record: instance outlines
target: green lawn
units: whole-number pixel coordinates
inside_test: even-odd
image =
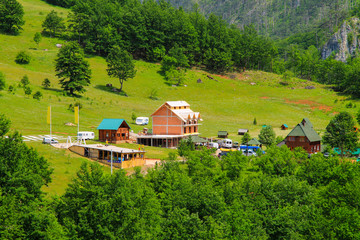
[[[77,127],[65,126],[66,122],[74,122],[74,114],[68,109],[69,105],[79,101],[83,106],[80,112],[80,131],[95,131],[103,118],[124,118],[129,122],[134,132],[140,131],[142,127],[134,125],[131,120],[132,112],[139,116],[150,116],[164,101],[184,100],[188,102],[193,110],[201,113],[203,121],[199,129],[201,136],[216,137],[218,130],[225,130],[231,133],[229,137],[236,141],[241,140],[237,133],[237,128],[249,128],[251,137],[257,136],[263,124],[272,125],[275,129],[277,135],[286,136],[290,129],[306,117],[310,119],[317,131],[322,132],[336,112],[347,110],[354,114],[358,108],[346,109],[345,105],[349,100],[318,84],[293,78],[287,86],[280,85],[281,77],[274,74],[251,70],[241,74],[229,74],[225,76],[213,76],[214,80],[207,78],[208,73],[196,69],[187,71],[187,81],[185,87],[173,87],[165,83],[164,78],[159,74],[160,65],[136,60],[137,73],[135,78],[125,82],[124,89],[128,97],[121,96],[108,90],[104,86],[110,83],[119,88],[118,80],[109,78],[106,72],[106,62],[102,57],[88,57],[92,71],[91,85],[86,88],[87,92],[81,98],[75,98],[63,96],[54,72],[54,60],[58,51],[55,44],[65,42],[55,38],[43,37],[38,50],[32,39],[35,33],[41,31],[41,24],[47,13],[54,9],[59,12],[63,17],[67,17],[68,10],[51,6],[40,0],[19,0],[25,9],[25,22],[24,31],[18,36],[0,35],[0,71],[6,75],[7,85],[17,84],[26,73],[29,77],[33,91],[41,91],[45,97],[39,101],[25,97],[24,90],[19,87],[14,95],[4,91],[0,92],[0,112],[5,114],[12,120],[12,129],[20,131],[23,135],[48,133],[49,127],[46,123],[47,106],[52,105],[53,132],[59,135],[76,136]],[[54,169],[53,182],[45,191],[54,194],[61,194],[81,163],[86,160],[64,150],[58,150],[36,143],[29,143],[48,159]],[[17,65],[14,61],[16,54],[22,50],[27,50],[33,58],[29,65]],[[171,150],[147,147],[147,157],[165,158]],[[40,86],[44,78],[49,78],[52,84],[51,89],[45,90]],[[155,101],[148,98],[150,93],[155,88],[160,99]],[[289,130],[281,132],[280,127],[284,123],[288,124]],[[311,90],[305,89],[309,84],[316,87]],[[137,148],[137,145],[121,145],[130,148]],[[255,116],[258,124],[252,125]],[[198,78],[202,79],[203,83],[197,83]],[[358,105],[358,101],[350,100]]]

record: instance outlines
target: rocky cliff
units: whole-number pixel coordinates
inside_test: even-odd
[[[344,21],[340,28],[331,38],[326,44],[323,48],[321,54],[323,59],[328,58],[331,54],[335,54],[335,59],[346,63],[347,58],[355,54],[357,49],[359,48],[359,43],[360,21],[358,18],[351,18],[350,20]]]

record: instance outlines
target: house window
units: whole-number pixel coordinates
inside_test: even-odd
[[[194,126],[194,132],[197,132],[196,126]]]
[[[186,127],[184,127],[184,134],[186,134]]]
[[[107,137],[109,137],[109,133],[107,131],[106,136]]]
[[[120,134],[118,132],[117,137],[120,137]]]
[[[304,137],[300,137],[300,142],[305,142],[305,138]]]
[[[295,141],[295,137],[289,137],[289,141]]]
[[[122,138],[125,138],[125,133],[122,133]]]

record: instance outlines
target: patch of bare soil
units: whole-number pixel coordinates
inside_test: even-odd
[[[286,99],[285,102],[290,104],[305,105],[309,106],[312,110],[316,110],[317,109],[326,112],[328,112],[332,111],[333,107],[321,104],[314,101],[308,100],[301,100],[293,101]]]

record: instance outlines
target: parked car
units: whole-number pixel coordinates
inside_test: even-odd
[[[147,117],[138,117],[137,119],[136,117],[136,122],[134,122],[138,125],[147,125],[149,122],[149,118]]]
[[[243,149],[241,150],[243,155],[248,156],[257,156],[256,152],[252,151],[254,150],[248,149]]]
[[[55,144],[60,143],[58,141],[52,138],[47,137],[43,138],[43,139],[42,143],[45,144]]]

